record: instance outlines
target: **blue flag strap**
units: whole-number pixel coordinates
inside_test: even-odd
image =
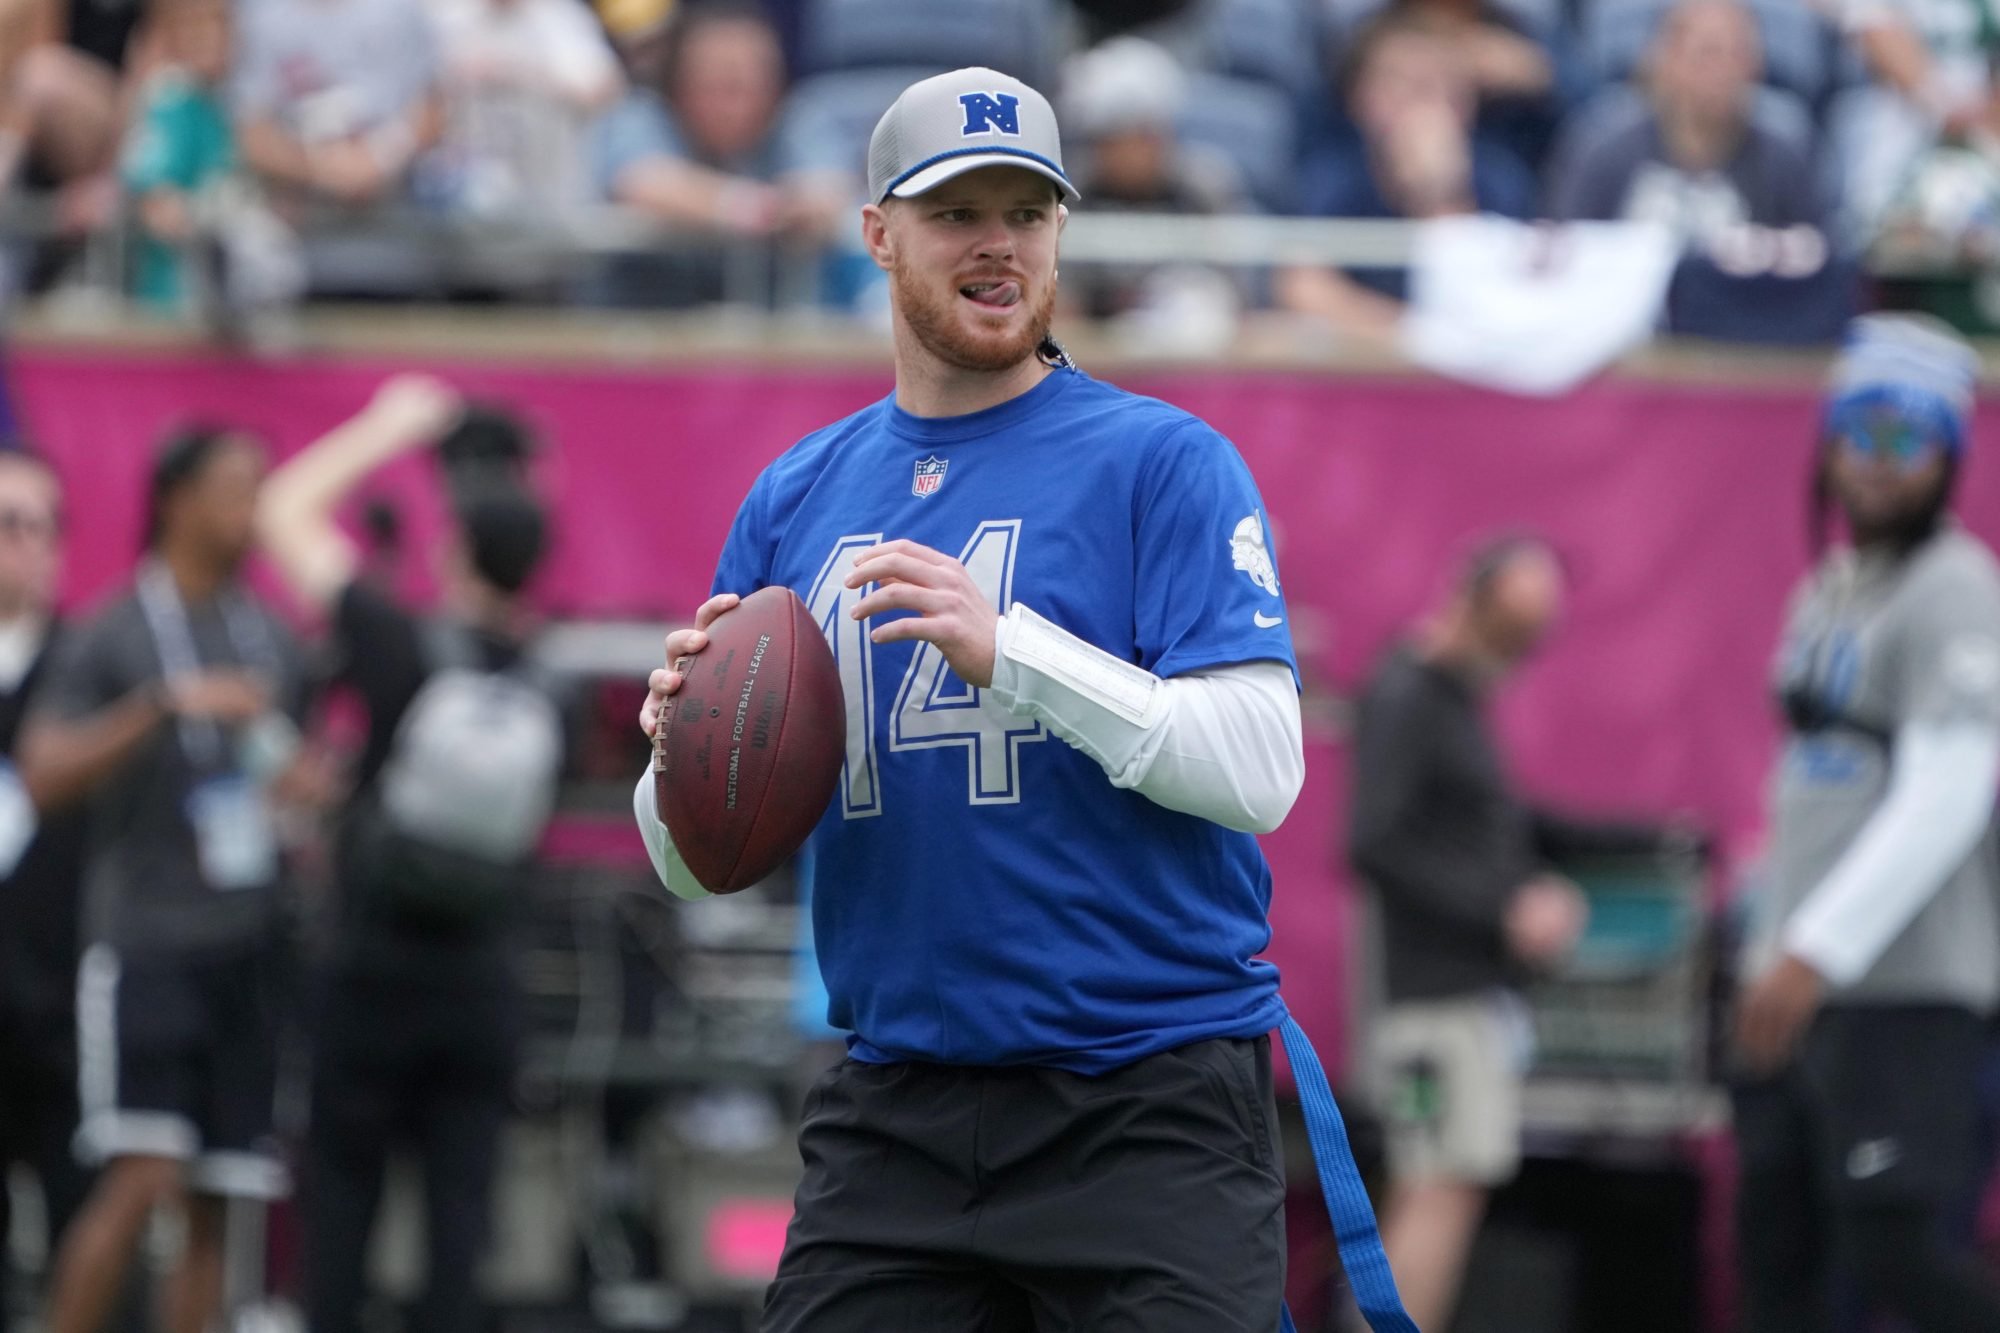
[[[1373,1333],[1420,1333],[1403,1306],[1380,1239],[1373,1210],[1362,1183],[1341,1118],[1321,1064],[1306,1034],[1288,1012],[1279,1028],[1301,1102],[1320,1183],[1335,1230],[1339,1254],[1358,1307]],[[1288,1309],[1281,1317],[1281,1333],[1296,1333]]]

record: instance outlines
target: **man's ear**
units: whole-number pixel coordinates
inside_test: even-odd
[[[886,271],[892,268],[894,253],[894,242],[891,234],[889,213],[883,205],[869,204],[862,209],[862,238],[866,249],[878,267]]]

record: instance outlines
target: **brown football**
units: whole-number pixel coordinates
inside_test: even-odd
[[[656,731],[654,764],[656,809],[691,874],[712,893],[735,893],[769,876],[800,848],[822,816],[837,788],[845,753],[845,707],[836,663],[808,608],[786,587],[769,587],[752,594],[709,625],[707,647],[688,658],[682,686],[663,706]]]

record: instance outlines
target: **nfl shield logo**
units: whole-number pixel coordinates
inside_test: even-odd
[[[949,462],[932,456],[915,463],[911,494],[919,498],[926,498],[936,493],[941,487]]]

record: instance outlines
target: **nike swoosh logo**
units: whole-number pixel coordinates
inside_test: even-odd
[[[1273,616],[1268,616],[1260,611],[1253,613],[1253,621],[1258,628],[1269,628],[1277,626],[1283,623],[1283,617]]]

